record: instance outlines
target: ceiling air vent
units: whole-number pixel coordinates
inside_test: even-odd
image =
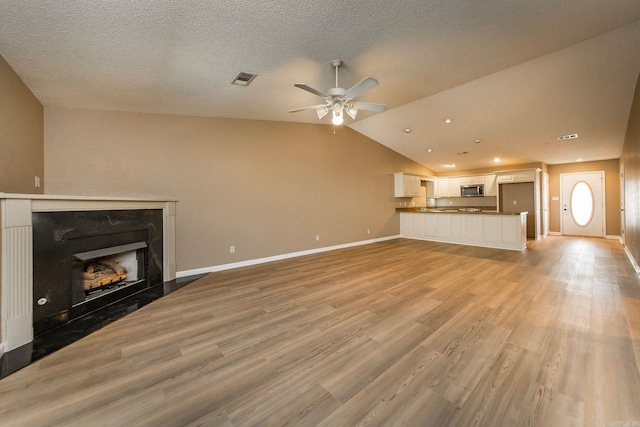
[[[574,139],[578,138],[578,135],[574,133],[575,134],[571,134],[560,136],[557,137],[557,140],[561,140],[559,141]]]
[[[248,86],[257,76],[257,74],[255,74],[244,72],[240,72],[232,82],[232,84],[243,86]]]

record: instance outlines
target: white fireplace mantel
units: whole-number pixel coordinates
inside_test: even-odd
[[[32,212],[41,212],[112,210],[163,209],[163,280],[167,282],[176,278],[175,252],[175,214],[176,200],[156,198],[146,199],[107,197],[96,197],[18,194],[0,193],[0,345],[0,355],[4,352],[13,350],[33,341],[33,257]]]

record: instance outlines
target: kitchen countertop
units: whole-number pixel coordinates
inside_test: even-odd
[[[427,208],[424,210],[420,207],[399,207],[395,209],[398,212],[421,213],[431,213],[462,214],[485,215],[508,215],[512,216],[515,215],[528,214],[527,210],[523,212],[511,213],[499,212],[495,210],[488,209],[488,210],[483,209],[480,211],[462,211],[458,209],[466,209],[464,208]]]

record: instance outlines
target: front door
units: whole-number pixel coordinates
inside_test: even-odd
[[[561,174],[562,231],[564,235],[585,236],[604,237],[605,233],[604,202],[604,171],[596,172],[565,174]]]

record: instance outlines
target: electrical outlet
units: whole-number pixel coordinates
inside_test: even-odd
[[[318,235],[316,235],[315,238],[316,241],[319,241],[320,240],[320,236]]]
[[[367,229],[367,234],[370,234],[370,229]]]
[[[41,178],[39,176],[35,176],[35,187],[37,188],[41,187]]]
[[[231,253],[235,253],[235,245],[234,247],[233,245],[229,247],[229,252]]]

